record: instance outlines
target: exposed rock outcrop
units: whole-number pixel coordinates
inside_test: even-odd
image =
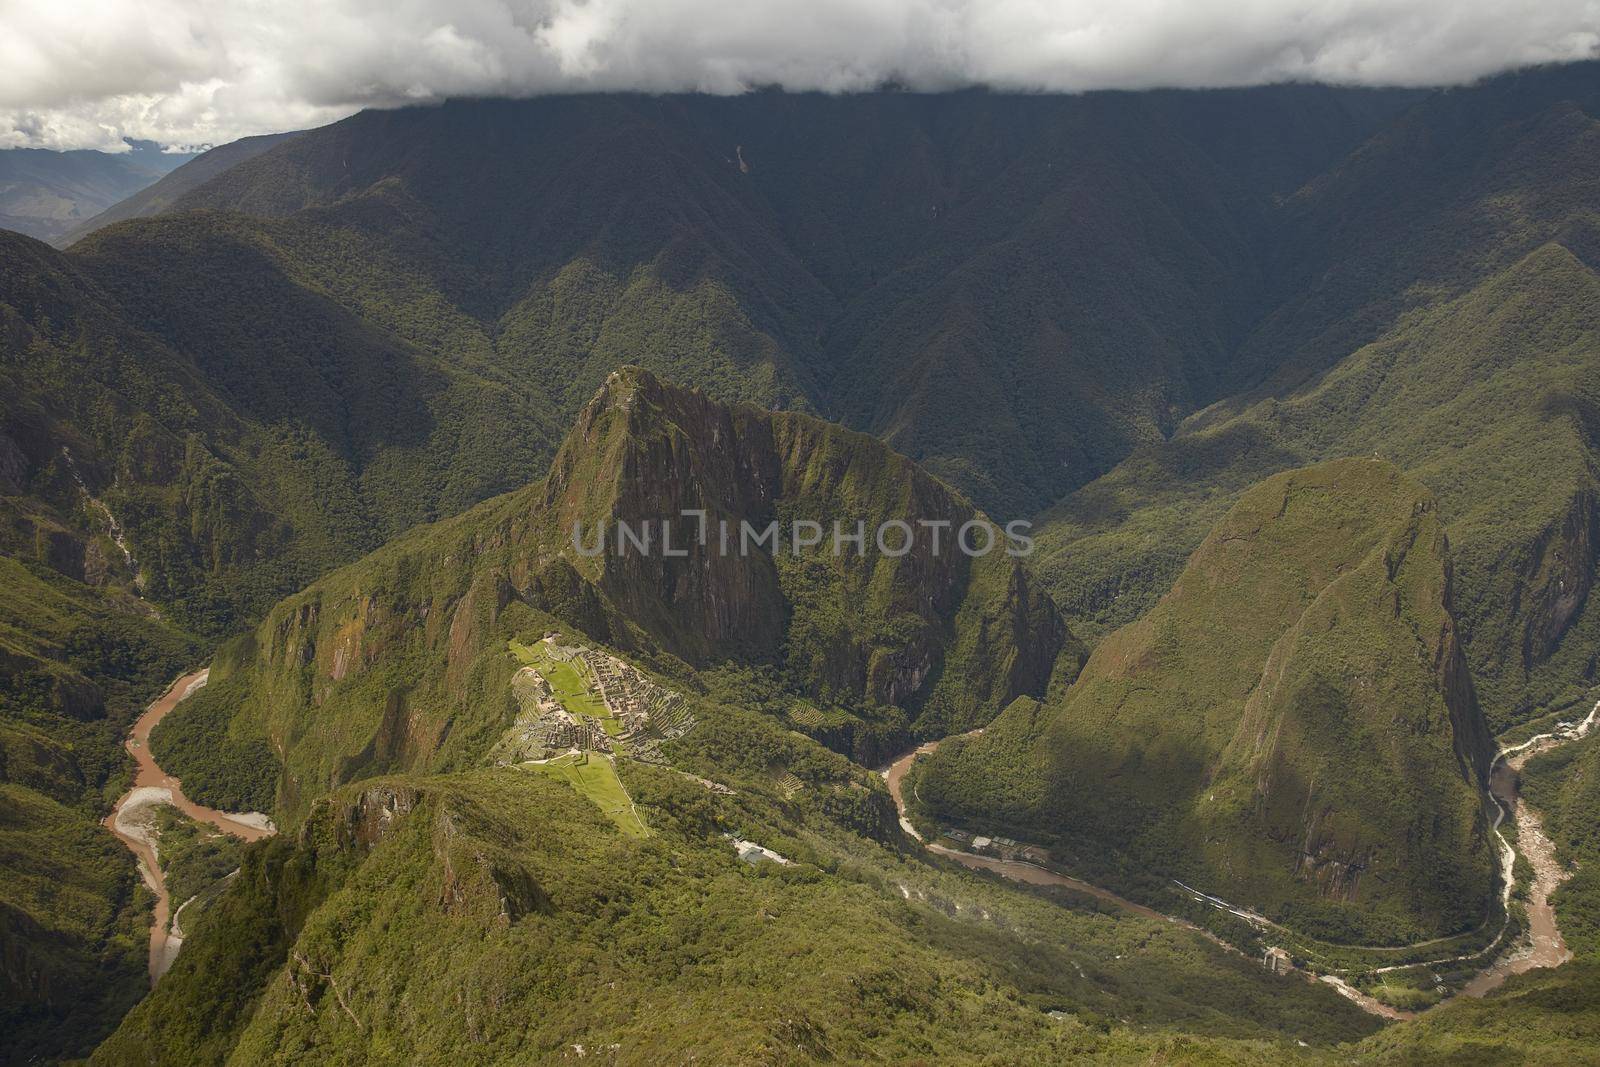
[[[1600,544],[1596,537],[1596,501],[1592,493],[1580,492],[1573,497],[1569,510],[1557,528],[1550,529],[1533,547],[1534,567],[1525,580],[1523,601],[1525,618],[1523,630],[1522,661],[1525,671],[1535,667],[1552,653],[1585,603],[1591,589]]]
[[[1006,550],[1007,540],[971,503],[874,439],[808,417],[714,403],[699,393],[665,384],[643,370],[615,372],[582,414],[554,463],[542,501],[549,533],[567,542],[562,551],[601,594],[614,640],[630,634],[697,665],[729,659],[780,663],[820,697],[918,709],[941,696],[950,703],[940,711],[953,724],[969,724],[979,706],[990,714],[1019,694],[1041,695],[1068,634],[1047,597]],[[900,556],[879,551],[876,532],[887,521],[911,527],[910,549]],[[967,522],[985,523],[995,541],[973,532],[968,544],[994,546],[982,556],[961,551],[957,535]],[[794,547],[796,523],[821,542],[815,549]],[[649,551],[622,537],[618,524],[654,540]],[[604,550],[588,559],[570,543],[574,539]],[[776,522],[776,548],[758,538]],[[898,528],[884,534],[892,549],[900,548]]]

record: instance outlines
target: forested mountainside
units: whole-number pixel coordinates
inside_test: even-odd
[[[438,518],[541,475],[567,422],[614,366],[639,362],[728,399],[819,411],[880,435],[1003,519],[1023,516],[1109,467],[1139,441],[1159,440],[1186,413],[1235,389],[1231,347],[1273,298],[1262,263],[1284,195],[1342,157],[1418,95],[1303,88],[1220,94],[1103,94],[1066,98],[985,94],[690,98],[580,97],[374,112],[274,144],[179,197],[162,216],[98,231],[60,259],[11,245],[15,314],[29,320],[44,312],[29,289],[77,290],[51,321],[54,351],[83,343],[74,320],[93,316],[115,335],[97,347],[141,366],[179,363],[251,430],[245,452],[277,451],[239,481],[253,499],[230,506],[246,527],[258,507],[282,520],[278,544],[240,553],[194,550],[151,572],[191,626],[250,617],[336,556],[347,559],[416,522]],[[56,369],[17,396],[47,406],[68,380]],[[215,150],[172,180],[248,155],[260,142]],[[187,511],[176,521],[204,539],[219,517]],[[169,412],[145,408],[146,416],[182,437]],[[207,440],[215,419],[203,411],[193,427]],[[228,470],[248,458],[218,454]]]
[[[387,1054],[483,1063],[594,1053],[624,1061],[675,1050],[731,1059],[922,1056],[969,1061],[1024,1053],[1116,1063],[1174,1056],[1217,1062],[1421,1062],[1469,1045],[1495,1055],[1525,1043],[1581,1055],[1591,966],[1514,981],[1502,999],[1517,1030],[1463,1002],[1418,1025],[1362,1038],[1377,1024],[1325,985],[1273,973],[1184,926],[965,876],[919,857],[876,778],[808,736],[819,678],[791,662],[768,678],[738,665],[700,671],[663,648],[693,650],[715,630],[717,604],[739,617],[750,578],[692,584],[627,565],[622,587],[562,537],[571,516],[629,518],[663,509],[637,492],[658,485],[717,515],[752,515],[751,500],[805,501],[821,514],[910,514],[946,492],[869,439],[795,415],[725,408],[626,370],[582,413],[547,482],[407,536],[283,603],[255,633],[221,650],[208,685],[155,740],[158,755],[227,804],[270,803],[291,832],[252,848],[220,902],[203,912],[176,967],[93,1056],[103,1064],[319,1061]],[[1273,479],[1246,495],[1145,628],[1169,638],[1138,652],[1140,632],[1104,641],[1063,704],[1106,681],[1106,662],[1147,667],[1129,693],[1178,684],[1215,701],[1191,735],[1159,700],[1118,735],[1183,768],[1226,724],[1226,693],[1251,668],[1278,678],[1231,731],[1222,817],[1191,796],[1204,861],[1254,865],[1260,883],[1299,898],[1319,884],[1378,902],[1388,925],[1445,922],[1488,891],[1477,790],[1488,744],[1451,642],[1446,548],[1428,494],[1381,461],[1348,461]],[[670,737],[631,723],[578,773],[531,761],[529,667],[556,681],[555,699],[575,709],[598,684],[644,693],[652,714],[672,706]],[[772,557],[781,598],[799,589],[898,590],[819,556],[794,567]],[[1321,785],[1317,866],[1276,854],[1309,779]],[[663,587],[685,592],[673,615],[610,597]],[[981,737],[1000,746],[1035,700],[1023,695]],[[1076,747],[1052,749],[1067,774],[1105,766]],[[1258,613],[1231,632],[1213,621],[1241,602]],[[844,638],[874,630],[870,611],[845,615]],[[769,849],[755,864],[739,861],[728,837]],[[773,453],[783,459],[773,483],[750,475]],[[937,762],[918,778],[918,790],[939,790]],[[591,1010],[556,1011],[577,990]],[[1030,762],[993,763],[997,782]],[[707,436],[735,442],[732,452],[705,450]],[[1204,850],[1222,840],[1239,851],[1229,859]],[[256,762],[226,752],[255,740]],[[641,479],[637,463],[675,464]],[[1299,610],[1284,638],[1271,630]],[[1361,854],[1358,874],[1339,849]]]
[[[205,654],[200,642],[151,618],[120,594],[104,594],[27,560],[9,556],[0,562],[0,826],[0,1026],[6,1037],[2,1062],[26,1062],[49,1054],[85,1055],[140,997],[147,986],[148,903],[127,850],[98,823],[129,777],[119,743],[130,722],[174,674]]]
[[[1577,664],[1559,658],[1562,634],[1582,622],[1582,600],[1559,592],[1568,556],[1582,553],[1584,482],[1565,475],[1530,509],[1472,460],[1453,473],[1426,469],[1444,434],[1401,435],[1393,419],[1427,418],[1439,401],[1407,396],[1381,410],[1376,372],[1346,388],[1327,431],[1251,433],[1251,448],[1224,446],[1230,471],[1208,475],[1202,432],[1318,388],[1343,358],[1375,344],[1429,344],[1448,363],[1455,346],[1417,333],[1462,311],[1542,288],[1551,245],[1584,264],[1591,251],[1593,63],[1510,74],[1470,88],[1430,94],[1289,87],[1249,91],[1016,97],[996,93],[552,98],[371,112],[279,143],[222,148],[182,170],[215,174],[149,217],[96,232],[56,262],[11,252],[23,272],[72,273],[92,281],[106,315],[139,336],[137,362],[151,340],[195,369],[204,385],[282,444],[269,465],[281,499],[318,484],[310,499],[266,503],[296,528],[283,545],[174,575],[174,599],[203,595],[225,618],[248,618],[311,575],[279,559],[346,560],[412,524],[441,517],[542,474],[569,419],[615,366],[636,362],[723,398],[816,412],[882,437],[1002,519],[1026,517],[1064,497],[1043,574],[1074,619],[1122,623],[1154,601],[1226,503],[1217,494],[1173,517],[1161,502],[1201,479],[1232,493],[1273,471],[1354,452],[1388,451],[1441,497],[1463,554],[1462,613],[1467,646],[1497,722],[1553,697]],[[1558,353],[1573,349],[1547,334],[1506,336],[1492,358],[1513,366],[1514,404],[1533,418],[1568,394]],[[1199,455],[1160,461],[1133,505],[1107,502],[1102,489],[1138,475],[1146,451],[1194,447]],[[1459,499],[1500,501],[1516,522],[1474,522]],[[1425,355],[1400,369],[1428,387],[1450,377]],[[1493,454],[1525,467],[1534,434],[1515,434]],[[1555,298],[1573,341],[1581,341],[1581,295]]]
[[[624,584],[564,538],[573,515],[629,519],[688,502],[731,518],[801,503],[821,514],[914,515],[949,492],[870,439],[797,415],[723,407],[632,369],[610,378],[576,423],[547,481],[412,533],[280,604],[256,631],[219,651],[210,682],[155,736],[156,755],[219,804],[270,804],[288,832],[246,851],[241,872],[194,926],[175,967],[92,1057],[100,1064],[339,1062],[352,1057],[499,1064],[597,1054],[623,1063],[670,1054],[799,1061],[915,1056],[969,1062],[1028,1055],[1113,1063],[1172,1058],[1224,1063],[1421,1062],[1470,1046],[1492,1057],[1515,1049],[1582,1056],[1592,966],[1515,980],[1501,998],[1510,1026],[1467,1002],[1445,1006],[1416,1028],[1384,1031],[1328,985],[1269,970],[1191,927],[1062,891],[959,875],[904,836],[878,777],[828,748],[816,691],[842,682],[790,658],[772,671],[686,661],[719,626],[744,617],[770,568],[778,581],[762,613],[784,617],[809,648],[910,639],[930,622],[971,638],[974,612],[878,629],[879,597],[928,581],[912,602],[940,601],[938,561],[924,554],[841,567],[824,552],[747,559],[722,575],[702,556],[667,575],[622,559]],[[1387,464],[1355,459],[1271,479],[1244,497],[1147,625],[1104,641],[1060,706],[1109,685],[1108,662],[1143,667],[1120,738],[1181,770],[1230,730],[1218,811],[1190,794],[1192,838],[1098,844],[1195,858],[1283,894],[1330,934],[1343,896],[1377,904],[1376,927],[1351,908],[1341,918],[1360,933],[1449,925],[1490,893],[1478,791],[1489,745],[1451,641],[1446,550],[1431,498]],[[1057,780],[1084,783],[1059,825],[1082,826],[1081,808],[1149,810],[1097,761],[1070,713],[1046,729]],[[550,700],[588,716],[636,706],[576,765],[546,756]],[[956,757],[957,768],[983,749],[1013,750],[988,768],[997,786],[1036,762],[1015,751],[1019,717],[1044,720],[1038,699],[1023,694]],[[966,582],[984,620],[1015,619],[1015,562],[994,561],[1013,586],[995,613],[990,582]],[[960,693],[993,689],[1015,657],[973,659]],[[1235,725],[1224,721],[1249,669],[1271,675]],[[950,772],[941,755],[916,783],[926,802]],[[866,609],[815,616],[816,606],[843,594]],[[1283,832],[1316,845],[1312,864],[1286,852]],[[1185,729],[1180,665],[1202,720]],[[1227,628],[1215,622],[1242,602],[1259,614]],[[1001,805],[978,805],[979,817],[1008,828]],[[1304,808],[1321,809],[1310,831],[1294,822]],[[845,681],[870,693],[873,670]]]
[[[178,200],[174,215],[200,209],[250,214],[277,247],[295,243],[296,268],[364,319],[425,346],[473,351],[540,386],[568,418],[617,363],[631,360],[730,398],[814,408],[881,435],[1006,518],[1027,512],[1109,466],[1135,441],[1155,439],[1195,406],[1225,394],[1227,354],[1261,303],[1259,259],[1271,201],[1342,157],[1411,96],[1305,88],[1232,96],[1258,128],[1191,94],[1051,96],[878,94],[843,98],[762,94],[734,98],[605,96],[460,103],[363,115],[305,135],[240,165]],[[1265,142],[1294,125],[1273,168],[1265,168],[1241,127]],[[144,275],[170,270],[166,255],[142,250]],[[208,221],[184,219],[189,240],[205,240]],[[288,221],[312,231],[309,239],[278,232]]]
[[[1600,999],[1600,870],[1593,831],[1600,808],[1595,786],[1600,782],[1600,734],[1534,758],[1522,770],[1522,791],[1542,818],[1544,830],[1551,835],[1566,879],[1555,895],[1560,934],[1573,959],[1554,971],[1535,971],[1508,984],[1505,994],[1481,1000],[1463,998],[1403,1027],[1392,1028],[1365,1042],[1381,1059],[1399,1063],[1447,1063],[1469,1057],[1506,1062],[1536,1056],[1564,1062],[1589,1062],[1600,1047],[1600,1014],[1593,1009]]]
[[[1335,614],[1313,640],[1272,611],[1250,617],[1253,637],[1194,667],[1195,691],[1158,690],[1124,756],[1139,763],[1182,738],[1177,848],[1136,797],[1115,813],[1165,871],[1213,874],[1311,930],[1334,932],[1351,916],[1328,864],[1380,854],[1410,871],[1349,891],[1381,905],[1362,937],[1457,928],[1487,888],[1489,845],[1465,802],[1482,773],[1483,737],[1574,705],[1594,684],[1596,182],[1600,64],[1532,69],[1441,93],[1285,87],[1217,92],[552,97],[366,112],[318,131],[217,149],[153,187],[66,251],[0,232],[0,782],[6,1029],[49,1053],[85,1053],[139,994],[140,889],[100,819],[127,777],[118,742],[137,708],[226,637],[215,678],[164,734],[172,759],[220,802],[276,803],[298,826],[337,784],[383,774],[442,798],[436,775],[478,766],[519,663],[500,647],[549,626],[629,658],[712,708],[734,706],[796,743],[874,763],[900,743],[995,722],[993,736],[939,756],[987,772],[984,748],[1020,757],[972,794],[949,793],[950,812],[1072,837],[1071,809],[1132,796],[1125,778],[1071,755],[1105,720],[1096,692],[1126,684],[1112,650],[1165,651],[1155,627],[1206,629],[1172,604],[1191,556],[1265,478],[1340,459],[1377,460],[1383,475],[1348,479],[1361,532],[1323,544],[1353,569],[1292,586]],[[726,573],[663,561],[594,561],[560,547],[558,519],[633,516],[711,498],[731,516],[841,515],[1037,518],[1040,552],[1017,565],[820,568],[785,556]],[[1341,738],[1299,705],[1261,697],[1248,720],[1299,742],[1244,754],[1245,682],[1267,667],[1377,732],[1351,740],[1377,782],[1414,781],[1397,812],[1438,811],[1413,833],[1375,819],[1353,783],[1297,782],[1298,767],[1332,767]],[[1491,1013],[1451,1004],[1370,1054],[1406,1058],[1517,1040]],[[1513,985],[1506,1016],[1553,1040],[1558,1005],[1586,996],[1594,978],[1580,968]],[[265,937],[285,950],[323,897],[264,872],[236,918],[271,899],[283,925]],[[654,422],[590,400],[627,363],[705,393],[699,398],[643,377]],[[1248,1042],[1295,1029],[1193,1026],[1211,961],[1179,979],[1187,990],[1160,1025]],[[1165,1055],[1173,1046],[1101,1023],[1084,1007],[1093,1035],[1067,1034],[1085,1056]],[[840,1033],[839,1055],[945,1049],[919,1023],[883,1045]],[[312,877],[314,841],[272,844],[292,878]],[[624,479],[683,462],[695,477],[623,491]],[[1204,811],[1211,774],[1238,787],[1235,809]],[[1366,672],[1403,706],[1388,718],[1352,678]],[[1278,1056],[1280,1047],[1206,1047],[1221,1060]],[[1364,553],[1376,543],[1405,547],[1392,574]],[[1256,991],[1215,1010],[1264,1019]],[[748,445],[739,468],[718,467],[732,432]],[[1074,689],[1085,641],[1107,650]],[[1327,800],[1326,817],[1300,819],[1293,800]],[[272,662],[291,635],[308,665]],[[1439,894],[1413,878],[1421,866],[1449,879]],[[560,444],[575,421],[597,449]],[[1161,709],[1213,711],[1177,727]],[[1389,522],[1407,500],[1422,518]]]
[[[1018,836],[1059,845],[1083,865],[1157,890],[1175,878],[1311,936],[1355,944],[1407,944],[1479,927],[1494,907],[1494,859],[1483,792],[1494,749],[1466,672],[1451,612],[1450,564],[1436,504],[1426,491],[1381,460],[1341,460],[1273,477],[1247,491],[1196,551],[1172,588],[1148,614],[1101,640],[1071,691],[1044,706],[1019,701],[981,735],[943,745],[917,781],[917,795],[931,816],[984,825],[997,820]]]
[[[983,722],[1018,696],[1041,696],[1058,656],[1069,679],[1079,663],[1051,609],[1012,557],[937,553],[925,536],[903,557],[834,556],[830,546],[724,556],[689,539],[687,556],[582,555],[569,527],[705,510],[710,526],[803,514],[820,520],[975,519],[971,506],[874,439],[797,414],[724,406],[630,368],[610,376],[579,417],[545,481],[405,536],[281,603],[254,633],[221,649],[209,682],[154,739],[157,757],[219,804],[268,804],[294,832],[255,850],[220,904],[205,912],[177,967],[95,1055],[103,1063],[328,1061],[388,1047],[482,1063],[558,1057],[578,1048],[622,1061],[666,1053],[736,1060],[1097,1054],[1109,1059],[1159,1053],[1180,1028],[1216,1055],[1259,1062],[1299,1040],[1321,1045],[1360,1037],[1374,1026],[1327,987],[1274,976],[1191,929],[962,878],[914,857],[881,782],[861,765],[884,758],[850,723],[872,727],[894,712],[945,731]],[[598,688],[608,707],[648,706],[649,725],[627,718],[569,781],[542,739],[548,699],[523,688],[531,670],[572,710]],[[224,750],[253,742],[260,761],[283,760],[274,779]],[[770,850],[755,866],[740,862],[728,837]],[[1082,1021],[1115,1004],[1140,1026]],[[554,1011],[577,995],[588,1010]]]
[[[1591,66],[1525,75],[1439,95],[1416,108],[1289,201],[1284,257],[1299,256],[1307,287],[1260,326],[1241,357],[1279,365],[1261,385],[1189,417],[1169,441],[1138,449],[1113,471],[1075,492],[1042,517],[1040,572],[1071,619],[1115,626],[1140,616],[1166,590],[1194,548],[1242,490],[1272,472],[1340,456],[1378,454],[1410,473],[1435,493],[1458,563],[1457,602],[1465,651],[1492,723],[1503,729],[1552,701],[1569,700],[1595,681],[1593,627],[1586,610],[1594,568],[1597,361],[1596,266],[1600,264],[1600,123],[1600,77]]]
[[[535,770],[506,767],[434,777],[376,778],[320,801],[296,835],[253,849],[219,910],[210,911],[170,974],[93,1056],[93,1064],[247,1064],[361,1060],[508,1064],[594,1057],[619,1062],[698,1057],[721,1062],[899,1059],[964,1062],[1030,1057],[1107,1063],[1201,1053],[1221,1062],[1272,1064],[1299,1047],[1357,1038],[1376,1025],[1325,987],[1277,978],[1189,931],[1161,921],[1103,914],[1068,896],[1053,899],[914,861],[845,823],[838,796],[887,806],[881,787],[847,762],[733,708],[700,707],[709,736],[673,758],[677,766],[715,768],[736,793],[718,796],[678,771],[619,760],[623,781],[650,834],[632,839],[569,787]],[[741,863],[723,833],[757,839],[791,862]],[[785,795],[761,763],[783,757],[805,784]]]

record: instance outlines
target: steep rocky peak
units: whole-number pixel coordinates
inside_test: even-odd
[[[990,650],[1003,648],[997,670],[1017,677],[993,687],[985,701],[1040,690],[1066,634],[1048,600],[1009,554],[1005,534],[959,494],[878,440],[808,416],[717,402],[633,366],[610,374],[563,442],[543,491],[545,537],[558,539],[562,556],[603,595],[613,638],[631,633],[697,664],[726,659],[780,661],[794,620],[803,617],[806,632],[829,634],[806,653],[817,661],[803,668],[823,690],[864,696],[873,702],[918,705],[937,682],[963,609],[989,631]],[[970,541],[997,546],[979,557],[959,550],[956,538],[965,523],[984,524],[992,533],[974,532]],[[877,536],[887,523],[896,527],[883,535],[895,550],[909,534],[906,551],[883,551]]]

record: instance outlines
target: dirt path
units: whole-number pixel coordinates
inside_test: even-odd
[[[148,745],[151,731],[179,702],[206,684],[209,671],[204,669],[179,678],[163,695],[153,702],[135,723],[124,745],[137,764],[132,788],[121,797],[103,823],[134,853],[142,879],[156,897],[151,932],[149,971],[152,985],[168,970],[182,943],[182,932],[172,928],[171,902],[159,860],[156,836],[153,829],[155,808],[166,803],[189,817],[247,841],[259,840],[276,832],[269,818],[259,813],[227,813],[193,803],[183,794],[180,780],[165,773],[155,762]]]

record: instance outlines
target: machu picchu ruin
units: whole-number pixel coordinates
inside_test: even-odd
[[[623,660],[582,645],[563,643],[559,634],[550,633],[534,644],[511,641],[510,650],[522,665],[510,683],[518,709],[517,717],[492,754],[495,764],[506,765],[543,761],[571,752],[591,752],[660,764],[666,763],[660,745],[687,733],[696,723],[682,695],[659,685]]]

